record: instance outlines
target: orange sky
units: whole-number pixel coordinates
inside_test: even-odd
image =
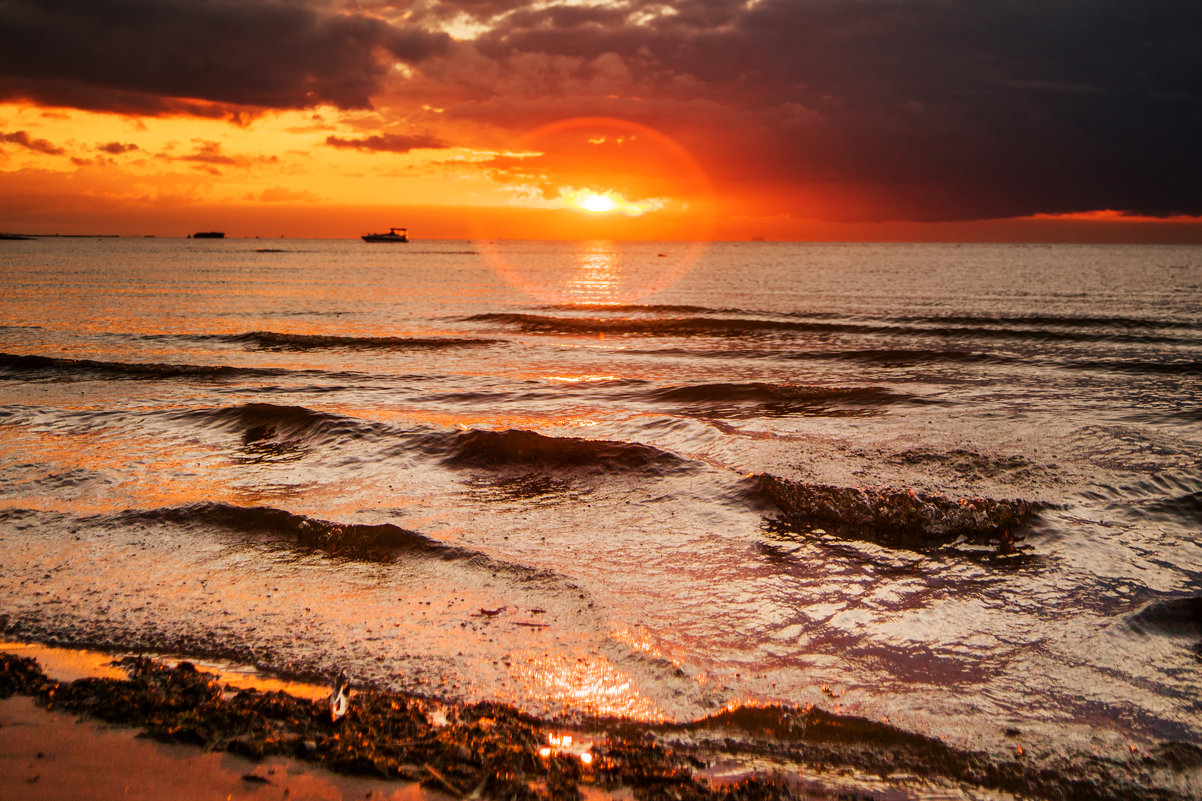
[[[211,228],[236,236],[348,236],[403,225],[417,238],[547,238],[1202,242],[1195,114],[1180,100],[1153,101],[1111,91],[1107,68],[1089,52],[1105,14],[1043,23],[1075,27],[1079,54],[1071,56],[985,27],[991,12],[1035,24],[1043,7],[1035,1],[933,10],[916,0],[888,4],[897,25],[882,27],[867,3],[859,10],[827,0],[686,3],[466,0],[424,3],[233,0],[14,0],[0,10],[0,122],[0,231],[173,236]],[[1135,30],[1130,36],[1167,36],[1174,20],[1149,19],[1165,29]],[[1167,82],[1177,63],[1141,65]],[[1125,104],[1141,107],[1142,127],[1127,124]],[[957,27],[971,42],[944,39]]]

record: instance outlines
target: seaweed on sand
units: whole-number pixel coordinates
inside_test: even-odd
[[[280,754],[316,763],[338,772],[414,781],[457,797],[578,801],[582,784],[608,790],[627,788],[639,801],[773,801],[795,797],[795,787],[774,779],[750,778],[730,785],[712,785],[695,773],[707,757],[725,753],[751,753],[782,764],[831,766],[878,773],[918,775],[1035,798],[1104,801],[1133,798],[1173,801],[1191,796],[1150,782],[1148,770],[1185,770],[1202,764],[1202,748],[1176,742],[1126,763],[1098,758],[1068,760],[1064,764],[999,758],[952,747],[936,739],[860,718],[834,715],[817,708],[745,707],[690,723],[656,725],[614,720],[588,720],[589,731],[608,731],[586,752],[547,747],[569,740],[555,737],[544,722],[497,702],[437,708],[425,699],[369,690],[354,693],[348,714],[333,723],[327,706],[279,692],[233,691],[185,661],[172,668],[143,657],[127,657],[116,662],[129,674],[127,679],[88,678],[62,684],[47,678],[35,660],[0,653],[0,699],[19,692],[46,706],[145,730],[151,737],[234,753],[253,759]]]
[[[432,720],[430,704],[420,699],[369,690],[354,693],[349,713],[335,724],[324,705],[279,692],[229,691],[213,676],[184,661],[172,669],[145,657],[127,657],[116,663],[128,672],[127,680],[88,678],[60,684],[47,678],[33,659],[0,654],[0,695],[29,694],[45,706],[145,730],[153,738],[227,751],[253,759],[282,754],[317,763],[337,772],[414,781],[453,795],[508,799],[578,799],[582,782],[610,788],[627,786],[641,799],[791,798],[786,786],[754,779],[715,789],[694,776],[689,761],[666,750],[613,737],[590,752],[590,765],[572,753],[545,753],[549,731],[536,719],[501,704],[485,703],[448,709],[446,723]]]

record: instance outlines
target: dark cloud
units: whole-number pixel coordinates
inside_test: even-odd
[[[66,151],[43,139],[32,139],[26,131],[21,130],[10,133],[0,133],[0,143],[13,143],[33,151],[49,155],[64,155]]]
[[[213,116],[226,114],[222,104],[278,108],[303,108],[326,102],[342,108],[367,107],[394,59],[415,64],[441,51],[449,40],[445,35],[394,26],[377,17],[342,12],[328,3],[279,0],[6,0],[0,3],[0,97],[19,97],[86,108],[147,113],[196,112]]]
[[[189,162],[195,165],[195,169],[215,175],[221,175],[218,166],[228,167],[249,168],[264,164],[279,164],[279,156],[245,155],[232,155],[225,153],[220,143],[215,141],[197,139],[192,141],[193,151],[186,155],[178,156],[167,153],[159,154],[159,158],[172,161]]]
[[[98,150],[114,155],[118,155],[126,153],[140,150],[138,145],[130,143],[121,143],[116,141],[97,146]]]
[[[448,143],[429,135],[411,135],[383,134],[354,139],[332,136],[327,137],[326,145],[337,148],[347,148],[371,151],[379,151],[399,153],[405,153],[415,149],[443,149],[449,147]]]
[[[1202,58],[1202,5],[1184,0],[855,0],[707,0],[672,4],[673,14],[655,2],[506,15],[474,43],[479,53],[496,64],[503,77],[447,113],[516,124],[525,104],[535,125],[558,91],[563,103],[578,107],[591,85],[596,110],[623,107],[639,120],[666,129],[695,146],[718,183],[728,188],[774,186],[779,196],[812,197],[815,187],[842,187],[862,200],[829,213],[849,218],[968,219],[1110,208],[1144,214],[1202,213]],[[597,80],[596,59],[605,55],[626,69],[626,86]],[[451,2],[441,9],[479,10],[480,4]]]
[[[194,142],[195,148],[192,154],[175,158],[179,160],[208,164],[232,165],[236,164],[236,159],[223,153],[219,142],[198,140]]]

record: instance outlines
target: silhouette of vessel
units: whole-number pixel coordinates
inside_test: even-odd
[[[362,238],[365,242],[387,242],[408,243],[407,228],[391,227],[388,233],[372,233],[363,235]]]
[[[198,239],[221,239],[225,238],[225,232],[218,232],[212,231],[210,232],[199,232],[191,235],[191,238]]]

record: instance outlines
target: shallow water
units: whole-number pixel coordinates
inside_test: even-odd
[[[45,239],[3,243],[0,272],[0,631],[12,638],[234,659],[291,675],[327,676],[344,667],[359,682],[465,700],[498,698],[542,715],[600,713],[654,720],[691,720],[740,703],[819,704],[979,748],[1013,749],[1015,728],[1029,753],[1115,752],[1168,739],[1202,743],[1198,605],[1202,590],[1202,248],[1176,247],[530,243],[417,242],[398,248],[343,241],[248,241]]]

